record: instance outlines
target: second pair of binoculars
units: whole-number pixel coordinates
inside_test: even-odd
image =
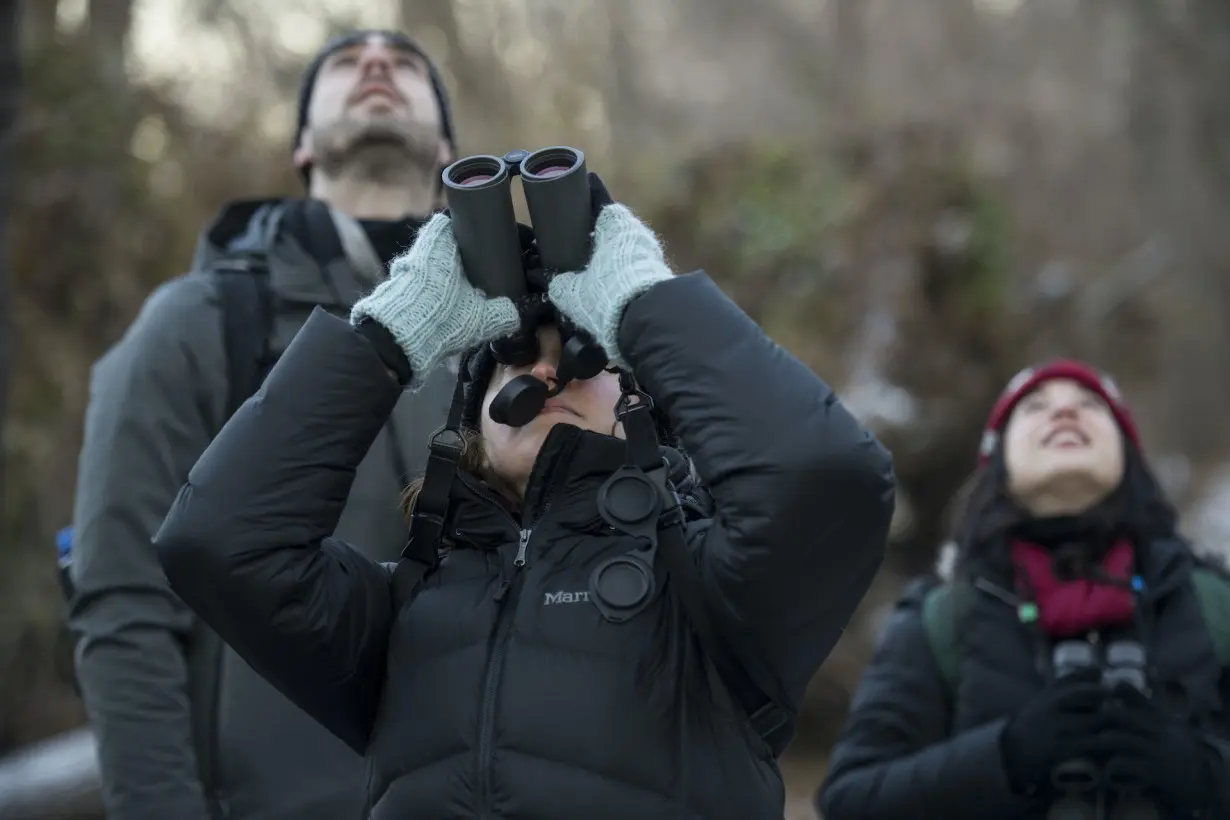
[[[1062,763],[1052,772],[1052,785],[1063,795],[1051,808],[1047,816],[1048,820],[1160,820],[1160,814],[1155,804],[1140,794],[1146,784],[1120,778],[1107,778],[1099,765],[1091,760],[1079,759]],[[1146,695],[1150,693],[1146,669],[1146,652],[1141,642],[1126,640],[1108,642],[1101,656],[1096,645],[1085,640],[1068,640],[1056,644],[1052,653],[1052,668],[1057,679],[1091,669],[1101,669],[1101,685],[1111,689],[1123,684],[1132,686]]]

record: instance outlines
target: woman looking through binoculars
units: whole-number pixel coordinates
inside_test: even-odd
[[[818,800],[826,820],[1143,820],[1230,817],[1230,724],[1225,706],[1230,696],[1230,581],[1212,566],[1200,563],[1176,530],[1176,516],[1141,456],[1138,432],[1129,409],[1111,379],[1078,362],[1058,361],[1025,370],[1010,382],[992,411],[984,432],[978,473],[955,531],[955,550],[940,569],[946,585],[915,584],[902,599],[858,691]]]
[[[788,742],[807,683],[830,651],[881,563],[895,486],[888,454],[815,375],[773,342],[702,274],[672,275],[655,235],[592,176],[592,254],[583,269],[551,275],[532,312],[507,297],[491,297],[471,284],[448,214],[434,216],[382,285],[356,305],[349,322],[317,311],[275,367],[261,391],[240,410],[198,462],[155,541],[172,586],[209,626],[289,698],[369,760],[371,818],[741,819],[782,817],[785,792],[775,758]],[[456,353],[463,355],[454,419],[465,452],[441,438],[414,507],[441,502],[435,477],[457,468],[445,491],[447,514],[417,519],[441,534],[440,555],[411,587],[398,582],[404,567],[373,564],[331,536],[356,467],[401,391]],[[492,418],[492,404],[508,383],[531,376],[554,388],[561,351],[573,337],[600,344],[610,366],[563,385],[527,423],[503,424]],[[518,331],[535,335],[529,352],[498,360],[500,340]]]

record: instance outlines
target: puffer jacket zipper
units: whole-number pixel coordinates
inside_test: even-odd
[[[479,779],[480,818],[487,820],[493,817],[491,803],[491,773],[494,756],[494,727],[503,667],[507,652],[518,597],[528,558],[530,541],[534,529],[541,522],[550,508],[552,498],[548,492],[546,503],[530,525],[520,530],[518,548],[513,563],[512,577],[502,579],[495,596],[498,608],[493,648],[489,654],[483,682],[483,700],[480,713],[479,746]]]

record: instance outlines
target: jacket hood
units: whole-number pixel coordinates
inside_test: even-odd
[[[191,270],[198,273],[207,272],[240,261],[244,255],[260,254],[268,271],[270,285],[280,298],[290,303],[321,306],[337,312],[347,312],[352,303],[375,284],[373,277],[354,261],[333,225],[337,215],[319,200],[270,198],[235,201],[226,205],[200,235]],[[325,218],[326,225],[313,227],[313,219]]]
[[[192,262],[192,270],[206,270],[222,255],[235,253],[265,251],[272,247],[287,201],[283,198],[265,198],[234,201],[223,206],[215,217],[200,234]]]

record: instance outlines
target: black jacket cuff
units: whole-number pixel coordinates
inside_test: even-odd
[[[413,372],[406,356],[391,334],[384,326],[365,315],[355,326],[356,331],[368,339],[385,365],[394,372],[398,381],[403,387],[409,384],[413,377]]]

